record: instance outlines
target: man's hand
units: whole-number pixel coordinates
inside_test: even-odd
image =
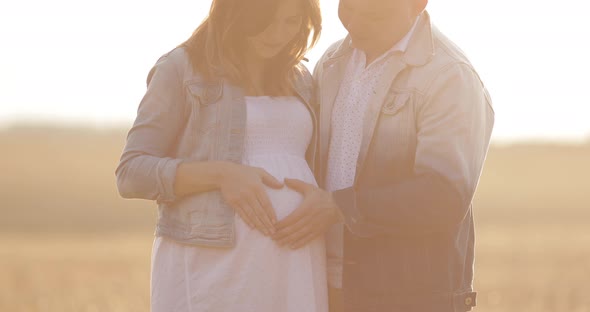
[[[341,221],[341,215],[331,193],[321,189],[315,186],[296,179],[285,179],[285,185],[302,194],[304,198],[300,206],[288,216],[275,225],[277,232],[273,235],[273,239],[277,241],[279,245],[288,245],[294,249],[300,248],[324,233],[334,224]]]

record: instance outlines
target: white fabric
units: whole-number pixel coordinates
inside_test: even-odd
[[[348,64],[332,111],[331,126],[331,133],[325,187],[329,192],[343,189],[353,186],[356,173],[357,161],[362,140],[363,126],[363,118],[368,104],[394,52],[399,51],[405,51],[418,21],[417,19],[410,31],[396,44],[389,50],[380,56],[367,66],[366,61],[366,55],[362,50],[354,49]],[[343,225],[339,224],[332,227],[327,234],[328,281],[330,286],[336,288],[342,288],[343,252]]]
[[[276,311],[295,312],[305,311],[316,312],[328,312],[325,250],[324,239],[320,238],[297,250],[278,246],[272,239],[248,227],[237,214],[235,218],[236,236],[236,247],[228,249],[186,246],[158,236],[154,242],[152,257],[151,303],[153,312],[174,311],[191,312],[212,311],[272,312]],[[262,168],[281,181],[285,178],[296,178],[315,184],[314,177],[305,159],[305,153],[311,138],[313,126],[307,107],[295,97],[246,97],[247,117],[243,163]],[[290,214],[301,202],[302,196],[298,193],[285,187],[279,190],[268,189],[268,194],[279,220]]]

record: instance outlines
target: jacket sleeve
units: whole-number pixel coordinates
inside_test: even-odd
[[[494,114],[488,94],[476,73],[468,64],[453,64],[444,69],[435,77],[424,95],[422,105],[417,108],[417,145],[412,177],[399,183],[368,190],[357,190],[350,188],[335,192],[334,197],[343,213],[346,225],[352,233],[362,237],[367,237],[382,234],[410,236],[421,235],[451,228],[460,223],[465,217],[470,206],[481,173],[488,148],[494,121]]]
[[[171,58],[166,55],[157,62],[148,75],[147,90],[139,106],[136,119],[128,134],[126,144],[116,171],[117,185],[120,195],[125,198],[137,198],[153,200],[160,202],[171,202],[175,200],[174,185],[176,170],[182,160],[169,157],[184,124],[185,117],[182,84],[177,68]]]

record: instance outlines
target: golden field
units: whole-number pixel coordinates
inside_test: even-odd
[[[125,138],[125,132],[58,128],[23,128],[0,130],[0,311],[149,311],[149,272],[152,235],[155,218],[155,204],[146,201],[120,199],[116,190],[114,172]],[[582,146],[527,144],[529,145],[495,146],[491,148],[474,204],[477,230],[476,288],[479,293],[477,311],[520,312],[590,312],[590,144]]]

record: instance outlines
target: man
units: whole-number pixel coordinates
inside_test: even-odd
[[[329,230],[327,238],[328,260],[332,311],[355,311],[446,312],[469,311],[476,303],[473,289],[474,231],[471,203],[487,153],[494,117],[489,95],[472,66],[460,50],[431,24],[429,15],[425,10],[427,0],[340,0],[339,16],[350,35],[329,48],[318,63],[314,74],[319,88],[319,185],[327,191],[296,180],[286,180],[286,184],[305,195],[300,207],[277,225],[278,231],[273,238],[296,249]]]

